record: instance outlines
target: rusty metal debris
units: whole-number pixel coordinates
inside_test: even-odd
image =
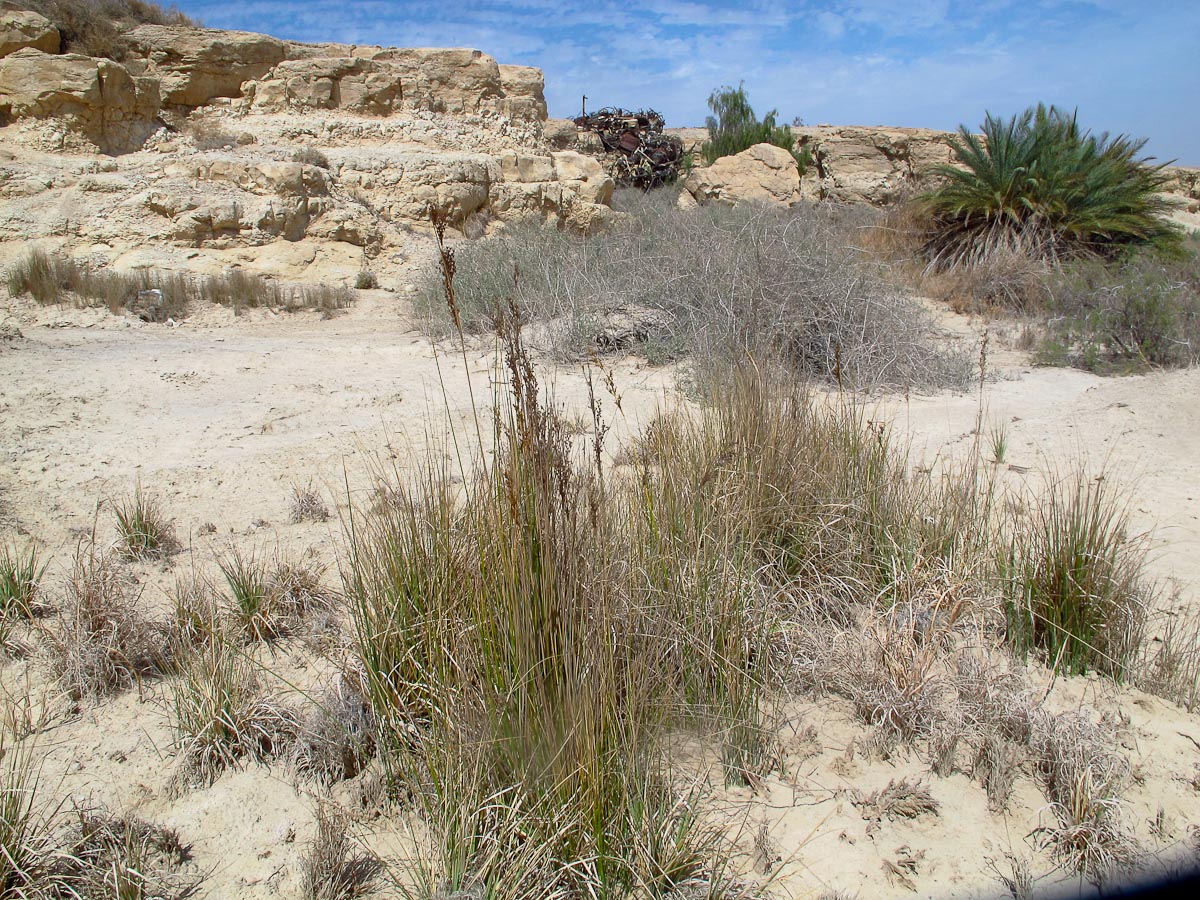
[[[665,122],[662,115],[653,110],[632,111],[613,107],[606,107],[598,111],[575,118],[574,122],[580,129],[597,135],[608,158],[610,174],[617,184],[633,186],[646,190],[674,182],[684,165],[685,157],[682,141],[677,137],[663,134]]]

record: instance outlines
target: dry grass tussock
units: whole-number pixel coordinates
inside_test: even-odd
[[[223,612],[231,633],[246,641],[272,641],[295,632],[303,626],[311,615],[330,610],[335,596],[323,582],[325,567],[312,557],[294,559],[278,556],[266,561],[254,553],[245,554],[235,548],[218,562],[228,588]]]
[[[169,642],[161,624],[149,619],[143,611],[133,581],[122,569],[115,555],[99,549],[93,541],[82,541],[77,548],[65,585],[61,609],[46,632],[46,645],[51,669],[64,692],[73,699],[98,698],[139,683],[143,677],[162,673],[169,665]]]
[[[250,307],[288,310],[315,309],[328,313],[349,307],[354,300],[349,288],[324,284],[288,286],[236,269],[219,276],[193,277],[159,270],[143,269],[120,272],[83,265],[70,258],[33,250],[9,268],[7,275],[8,290],[13,297],[28,293],[41,305],[73,302],[80,306],[105,306],[113,313],[133,312],[145,319],[158,322],[185,317],[193,303],[207,303],[229,307],[239,314]]]
[[[775,355],[806,377],[862,388],[881,386],[925,388],[965,385],[970,377],[969,363],[940,337],[928,315],[903,291],[885,281],[881,269],[856,248],[869,221],[860,210],[820,207],[784,211],[750,206],[731,210],[714,204],[687,213],[676,208],[670,191],[632,192],[616,203],[630,218],[609,233],[585,238],[532,226],[508,228],[499,236],[458,246],[456,297],[460,322],[469,333],[493,329],[510,297],[543,334],[537,339],[560,357],[577,358],[612,350],[641,352],[653,361],[689,358],[697,385],[703,385],[749,355]],[[430,267],[415,301],[426,330],[438,337],[455,329],[442,298],[442,273]]]
[[[114,508],[119,539],[117,548],[126,557],[139,560],[163,558],[179,551],[180,545],[176,536],[173,522],[169,520],[158,498],[144,491],[139,483],[132,498],[116,502]]]
[[[200,879],[189,867],[190,854],[175,832],[128,815],[119,817],[100,807],[76,807],[68,813],[43,782],[34,741],[16,742],[0,731],[0,896],[54,900],[87,900],[105,898],[157,898],[175,900],[193,896]]]
[[[177,788],[210,784],[224,769],[237,767],[243,760],[266,761],[286,754],[298,728],[297,714],[267,691],[259,665],[234,645],[222,640],[214,640],[197,647],[182,660],[180,677],[172,684],[174,720],[180,753],[176,781]]]
[[[339,810],[322,802],[317,809],[317,833],[307,847],[302,862],[302,894],[305,900],[347,900],[370,893],[382,868],[380,861],[371,855],[356,851],[347,831],[348,823]]]

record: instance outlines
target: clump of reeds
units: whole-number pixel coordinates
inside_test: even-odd
[[[1094,668],[1121,680],[1129,677],[1144,643],[1148,611],[1156,592],[1145,572],[1147,538],[1130,534],[1128,510],[1106,476],[1092,477],[1081,471],[1071,477],[1057,480],[1034,503],[1031,515],[1015,524],[1012,540],[1002,567],[1009,641],[1019,652],[1042,651],[1051,665],[1078,674]]]

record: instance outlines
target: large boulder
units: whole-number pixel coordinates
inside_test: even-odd
[[[0,60],[0,120],[28,118],[61,120],[72,135],[85,138],[105,153],[120,153],[139,148],[158,125],[153,121],[158,112],[158,84],[151,78],[133,78],[121,64],[105,59],[96,59],[75,54],[51,55],[26,47]]]
[[[60,49],[60,34],[57,28],[46,18],[35,12],[24,10],[0,10],[0,57],[5,57],[21,49],[30,48],[50,54],[57,54]]]
[[[800,174],[797,162],[787,150],[765,143],[756,145],[738,154],[718,159],[712,165],[693,169],[685,179],[684,186],[699,203],[716,202],[731,205],[747,202],[771,203],[791,205],[800,199]]]
[[[950,133],[923,129],[846,126],[818,126],[796,129],[797,137],[808,147],[814,158],[814,165],[805,178],[805,194],[815,199],[829,199],[844,202],[865,202],[877,205],[893,203],[926,178],[936,166],[951,162]]]
[[[361,58],[318,57],[286,61],[278,65],[262,80],[246,83],[244,93],[255,111],[272,111],[287,108],[314,109],[343,109],[353,112],[388,116],[401,101],[403,89],[400,71],[389,64]]]
[[[202,106],[217,97],[241,97],[244,82],[262,77],[285,59],[287,46],[284,42],[265,35],[243,32],[214,30],[180,26],[142,25],[129,32],[129,41],[138,53],[145,58],[148,72],[160,78],[163,104],[191,107]]]
[[[611,203],[614,187],[614,182],[602,165],[595,158],[573,151],[560,151],[552,153],[555,178],[583,202],[607,206]]]

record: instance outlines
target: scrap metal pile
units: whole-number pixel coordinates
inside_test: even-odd
[[[593,113],[581,115],[573,121],[582,130],[595,133],[609,157],[609,172],[617,184],[633,186],[646,190],[673,182],[678,177],[684,162],[683,142],[677,137],[663,134],[664,120],[660,114],[652,110],[631,111],[612,107],[607,107]]]

